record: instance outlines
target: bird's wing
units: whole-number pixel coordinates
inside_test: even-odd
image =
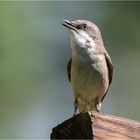
[[[70,82],[71,80],[71,71],[70,73],[71,69],[71,57],[67,65],[67,72],[69,80]]]
[[[109,80],[109,85],[107,90],[103,97],[102,96],[101,102],[102,102],[108,91],[110,85],[112,81],[113,75],[113,65],[110,57],[107,52],[106,54],[105,52],[105,57],[108,69],[108,74],[109,78],[108,76]]]
[[[113,76],[113,65],[110,57],[106,52],[105,56],[108,69],[109,77],[109,86],[111,84]]]

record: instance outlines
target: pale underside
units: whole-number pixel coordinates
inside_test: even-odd
[[[95,61],[91,62],[90,62],[89,58],[84,58],[80,56],[76,56],[72,58],[71,75],[71,81],[74,93],[75,99],[77,101],[80,112],[88,111],[93,110],[100,110],[100,106],[99,103],[100,103],[102,98],[106,92],[108,88],[109,83],[108,82],[108,70],[106,65],[105,56],[102,54],[100,54],[94,56]],[[98,56],[100,55],[100,57]]]
[[[82,37],[74,32],[73,31],[74,36],[75,37],[71,39],[72,55],[71,75],[71,82],[74,93],[75,101],[75,103],[81,113],[82,112],[89,111],[100,110],[101,105],[101,101],[107,91],[109,86],[108,71],[107,65],[104,53],[95,53],[96,47],[96,45],[94,41],[85,34],[82,33]]]

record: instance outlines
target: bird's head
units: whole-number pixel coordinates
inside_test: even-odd
[[[99,45],[103,44],[100,31],[98,27],[93,23],[87,20],[77,20],[73,21],[63,20],[64,21],[63,25],[70,29],[71,32],[72,42],[79,46],[83,48],[88,47],[96,47],[94,46]]]

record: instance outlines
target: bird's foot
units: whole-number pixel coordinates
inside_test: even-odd
[[[97,111],[88,111],[89,114],[91,118],[97,119],[96,118],[96,116],[95,118],[96,114]]]

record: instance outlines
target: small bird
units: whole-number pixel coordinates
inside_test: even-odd
[[[113,77],[113,65],[111,59],[104,46],[100,30],[99,29],[95,24],[87,20],[77,20],[73,21],[63,20],[63,25],[70,29],[71,35],[71,44],[72,54],[67,66],[68,77],[73,89],[75,101],[74,100],[74,105],[75,109],[74,114],[76,114],[76,112],[77,108],[78,108],[80,112],[87,112],[87,111],[91,112],[98,111],[99,113],[102,103],[102,102],[107,93]]]

